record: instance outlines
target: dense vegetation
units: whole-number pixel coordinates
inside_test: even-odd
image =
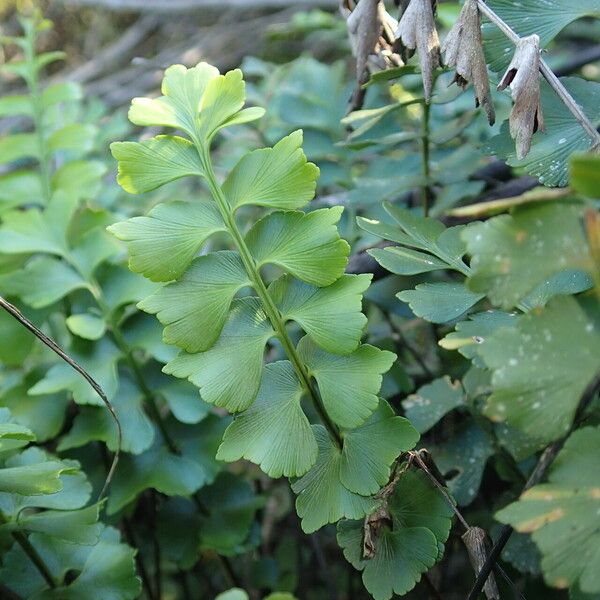
[[[132,99],[128,114],[111,111],[72,82],[44,83],[44,75],[64,54],[37,50],[51,24],[35,12],[20,19],[22,34],[2,39],[11,58],[0,70],[24,89],[0,97],[0,116],[8,124],[0,141],[0,538],[0,597],[63,600],[196,598],[294,600],[329,598],[563,598],[593,600],[600,597],[600,241],[599,74],[592,67],[581,76],[556,78],[539,51],[575,24],[597,34],[600,3],[559,0],[443,3],[421,0],[402,2],[399,22],[377,1],[341,2],[356,63],[321,62],[307,55],[277,65],[254,57],[224,74],[208,63],[166,68],[159,96]],[[324,12],[298,15],[279,36],[338,35],[343,23]],[[335,53],[349,50],[339,41]]]

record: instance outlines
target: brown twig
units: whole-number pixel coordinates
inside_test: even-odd
[[[113,459],[104,484],[98,498],[98,501],[104,497],[116,469],[118,463],[122,441],[122,431],[121,424],[112,404],[100,386],[88,372],[73,359],[53,340],[46,335],[17,308],[0,295],[0,306],[63,360],[82,376],[99,396],[111,415],[115,423],[117,430],[117,444]]]

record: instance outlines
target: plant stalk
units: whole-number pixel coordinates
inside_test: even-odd
[[[278,309],[274,303],[262,278],[258,268],[235,221],[228,202],[216,178],[208,150],[196,136],[194,140],[205,170],[205,176],[211,192],[216,202],[222,217],[233,238],[247,273],[269,319],[294,369],[305,392],[313,401],[314,407],[332,439],[338,447],[342,448],[342,440],[339,430],[328,415],[317,391],[312,384],[308,373],[287,333],[284,321]]]
[[[421,149],[422,169],[423,181],[421,191],[423,213],[426,218],[429,213],[431,201],[430,176],[430,105],[424,102],[423,107],[421,125]]]

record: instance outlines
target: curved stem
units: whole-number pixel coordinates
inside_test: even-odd
[[[311,399],[318,414],[332,439],[338,447],[342,448],[342,440],[339,430],[327,413],[318,392],[312,383],[307,370],[301,360],[287,332],[284,319],[272,299],[264,282],[254,259],[238,227],[228,202],[220,186],[217,181],[208,150],[196,137],[195,143],[204,167],[206,180],[224,221],[230,232],[252,285],[260,300],[267,316],[291,363],[307,396]]]

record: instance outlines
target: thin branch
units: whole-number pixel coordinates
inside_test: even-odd
[[[583,111],[552,70],[543,59],[540,59],[540,71],[550,86],[573,115],[593,141],[593,146],[600,145],[600,134],[593,125]],[[497,26],[510,41],[515,44],[521,39],[519,35],[482,0],[478,0],[478,5],[479,9],[493,24]]]
[[[115,423],[117,430],[117,444],[113,459],[102,489],[97,500],[101,500],[104,496],[112,479],[118,463],[122,442],[122,431],[121,424],[112,404],[100,386],[88,372],[73,359],[53,340],[46,335],[33,323],[28,318],[23,315],[19,309],[0,296],[0,306],[48,347],[82,376],[99,396],[111,415]]]
[[[210,9],[217,9],[232,8],[250,10],[286,7],[290,4],[289,0],[154,0],[150,2],[146,0],[62,0],[62,3],[68,6],[88,6],[121,12],[127,11],[144,12],[163,12],[170,13],[194,11]],[[338,0],[296,0],[295,5],[304,8],[316,7],[327,8],[334,8],[338,6]]]
[[[531,475],[523,488],[522,493],[541,482],[549,468],[570,435],[578,426],[582,420],[586,410],[600,388],[600,371],[587,386],[581,398],[572,424],[565,436],[556,441],[545,449]],[[498,538],[481,569],[466,600],[476,600],[480,593],[491,571],[512,534],[514,529],[509,525],[503,525]]]

